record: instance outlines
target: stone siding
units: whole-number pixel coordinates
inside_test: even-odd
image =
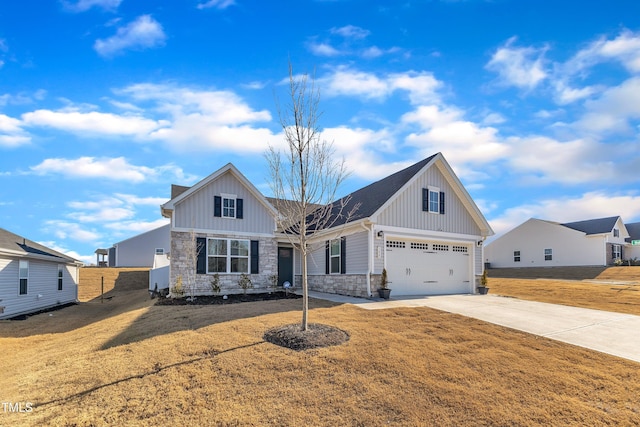
[[[368,297],[367,286],[367,276],[364,274],[344,274],[336,275],[308,275],[309,290],[329,293],[359,297]],[[296,285],[299,289],[301,282],[301,276],[296,276]]]
[[[193,246],[191,233],[171,231],[170,281],[170,287],[174,288],[180,276],[186,296],[190,293],[194,295],[210,295],[214,294],[211,288],[211,284],[214,274],[195,274],[196,267],[193,256],[188,255]],[[248,289],[247,293],[255,293],[269,291],[271,284],[270,277],[277,274],[277,242],[275,238],[263,237],[251,237],[228,234],[206,234],[196,233],[195,237],[216,238],[223,238],[259,241],[259,274],[248,274],[254,287]],[[219,274],[220,284],[220,294],[237,294],[245,292],[238,284],[241,274],[235,273],[231,274]]]

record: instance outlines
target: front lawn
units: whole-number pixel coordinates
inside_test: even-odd
[[[142,426],[175,425],[362,425],[514,426],[523,425],[637,425],[640,415],[640,364],[426,307],[370,311],[311,299],[310,321],[339,327],[349,333],[351,339],[343,345],[299,352],[264,342],[263,335],[268,329],[300,320],[300,299],[205,306],[156,306],[144,290],[124,292],[105,303],[85,303],[55,312],[33,316],[24,321],[0,321],[0,367],[0,401],[32,403],[32,412],[8,413],[0,408],[0,425],[138,425]]]

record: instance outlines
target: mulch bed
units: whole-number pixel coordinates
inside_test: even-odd
[[[278,291],[279,292],[265,293],[231,294],[224,296],[220,295],[210,296],[197,296],[192,300],[188,300],[187,297],[179,298],[170,298],[160,297],[156,303],[156,305],[203,305],[226,304],[230,304],[246,302],[264,301],[286,299],[295,299],[302,298],[302,296],[289,292],[289,293]]]
[[[327,325],[314,323],[309,323],[307,331],[302,331],[301,324],[294,324],[277,327],[269,330],[264,334],[264,340],[276,345],[299,351],[323,347],[339,345],[348,341],[350,336],[347,332],[335,327]]]

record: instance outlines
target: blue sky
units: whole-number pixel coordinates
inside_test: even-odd
[[[618,215],[627,223],[640,221],[640,1],[547,0],[439,1],[304,0],[276,2],[237,0],[134,1],[130,0],[23,0],[0,5],[0,226],[86,261],[95,261],[94,251],[165,223],[158,206],[169,198],[170,183],[190,185],[231,161],[268,196],[267,169],[263,154],[269,144],[283,144],[275,100],[285,103],[289,59],[296,73],[314,73],[320,90],[323,135],[346,160],[352,175],[341,191],[345,194],[435,153],[442,151],[498,235],[532,217],[563,222]]]

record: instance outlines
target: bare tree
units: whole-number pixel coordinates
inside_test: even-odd
[[[284,110],[278,104],[278,113],[287,147],[283,152],[271,146],[266,154],[270,172],[270,184],[279,216],[277,220],[279,229],[287,236],[290,242],[301,255],[301,268],[303,299],[302,331],[308,330],[308,293],[307,256],[311,249],[310,244],[316,234],[333,226],[339,219],[345,224],[359,206],[351,207],[350,212],[344,212],[349,201],[349,197],[334,202],[338,188],[349,174],[346,169],[344,159],[338,161],[334,160],[333,144],[322,139],[318,123],[321,114],[318,110],[320,95],[313,76],[309,82],[308,75],[294,76],[291,64],[289,64],[289,101]]]

